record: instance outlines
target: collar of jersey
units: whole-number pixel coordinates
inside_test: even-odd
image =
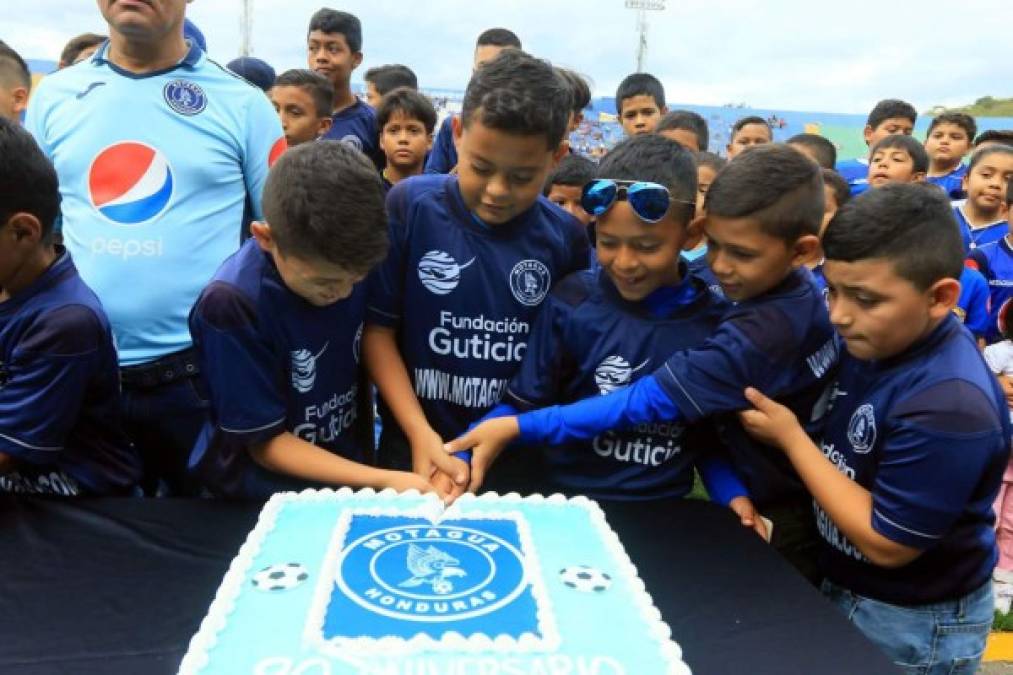
[[[504,223],[492,225],[483,221],[467,208],[461,196],[457,175],[448,175],[446,185],[448,201],[452,215],[457,216],[454,220],[462,226],[471,231],[480,233],[484,235],[509,238],[522,231],[532,221],[532,216],[539,207],[538,202],[511,220]]]
[[[156,71],[140,74],[127,71],[117,66],[105,57],[111,42],[107,39],[100,47],[91,58],[92,63],[98,65],[105,65],[118,74],[131,79],[142,79],[164,75],[181,67],[194,68],[198,65],[203,53],[199,46],[187,39],[188,51],[182,59],[171,67]]]
[[[615,287],[604,268],[598,267],[597,272],[600,284],[613,299],[629,309],[635,314],[646,315],[654,319],[663,319],[670,318],[695,305],[703,295],[696,276],[691,273],[686,262],[680,259],[679,266],[681,281],[675,286],[663,286],[656,289],[645,298],[637,302],[631,302],[623,298]]]
[[[56,250],[57,255],[54,261],[35,281],[16,296],[9,299],[5,302],[0,303],[0,316],[9,316],[31,298],[62,281],[67,275],[73,272],[75,268],[70,255],[62,245],[57,245]]]

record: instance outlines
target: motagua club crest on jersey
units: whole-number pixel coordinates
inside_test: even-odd
[[[165,85],[163,89],[163,95],[166,102],[172,110],[179,114],[186,116],[198,115],[207,108],[207,97],[203,89],[197,84],[184,80],[173,80]]]

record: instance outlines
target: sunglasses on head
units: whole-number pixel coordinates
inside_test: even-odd
[[[598,216],[604,213],[618,200],[626,200],[639,218],[646,222],[653,223],[658,222],[664,218],[672,202],[694,206],[695,202],[672,199],[669,190],[660,184],[650,182],[606,179],[596,179],[586,183],[582,190],[581,205],[591,215]]]

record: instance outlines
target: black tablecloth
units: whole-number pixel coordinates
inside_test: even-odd
[[[72,501],[0,498],[0,673],[99,675],[174,673],[229,564],[255,522],[260,505],[198,500],[103,499]],[[603,504],[610,523],[618,533],[695,674],[876,674],[896,672],[880,653],[755,535],[740,527],[729,511],[710,503],[689,500],[663,504]]]

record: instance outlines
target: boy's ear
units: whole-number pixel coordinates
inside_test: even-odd
[[[10,233],[16,242],[20,243],[24,242],[34,244],[41,242],[43,233],[43,228],[41,223],[35,215],[25,212],[17,212],[10,217],[0,228]]]
[[[460,115],[452,115],[451,122],[452,137],[456,150],[463,132],[463,122]]]
[[[871,142],[872,136],[875,131],[873,127],[867,124],[864,128],[863,134],[866,145],[871,147]]]
[[[252,235],[257,242],[261,249],[272,254],[276,247],[271,230],[270,225],[265,221],[253,221],[250,225],[250,230]]]
[[[926,172],[914,172],[912,176],[911,182],[924,182],[926,179]]]
[[[22,113],[27,109],[29,97],[29,90],[24,87],[16,87],[10,91],[13,104],[13,112],[18,115]]]
[[[565,157],[569,152],[569,140],[565,137],[556,149],[552,152],[552,168],[554,169],[564,156]]]
[[[941,319],[948,315],[957,305],[961,291],[959,280],[951,278],[945,278],[938,281],[928,289],[927,294],[929,301],[929,314],[932,319]]]
[[[796,268],[812,260],[818,253],[820,246],[819,236],[807,234],[796,240],[792,247],[792,266]]]
[[[706,219],[704,215],[692,218],[686,226],[686,238],[683,245],[682,250],[690,251],[700,246],[704,239],[704,234],[703,225]]]
[[[352,70],[354,70],[360,66],[363,60],[363,56],[362,52],[354,52],[352,55]]]
[[[433,146],[434,140],[434,134],[435,133],[431,132],[427,134],[427,143],[426,148],[427,152],[431,151]]]
[[[319,126],[317,132],[317,137],[319,138],[324,136],[330,129],[334,120],[330,116],[326,116],[319,119]]]

